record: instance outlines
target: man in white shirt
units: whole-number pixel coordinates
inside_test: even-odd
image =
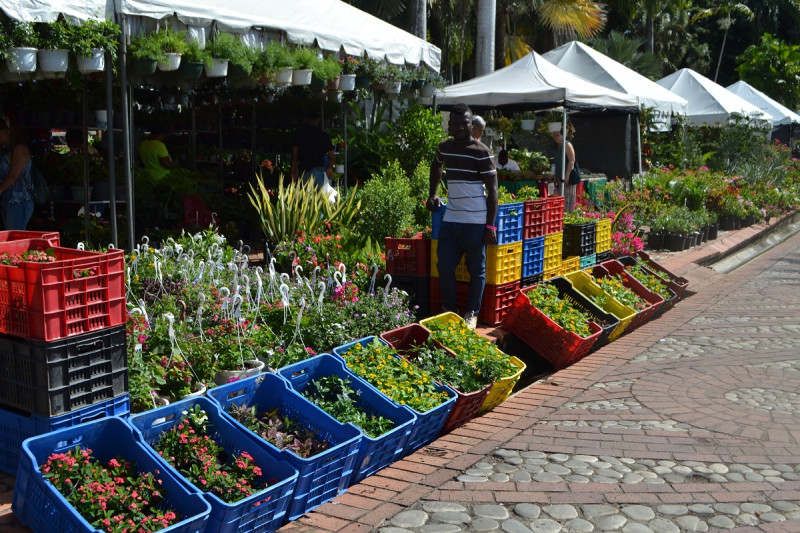
[[[507,151],[504,149],[497,154],[496,170],[519,171],[521,170],[519,164],[515,161],[509,158]]]

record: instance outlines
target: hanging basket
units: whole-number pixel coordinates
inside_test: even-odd
[[[311,69],[295,69],[292,73],[292,85],[297,86],[306,86],[311,84],[313,72]]]
[[[311,83],[309,84],[309,88],[314,91],[322,91],[326,89],[327,81],[312,75]]]
[[[155,59],[145,58],[134,58],[130,63],[130,74],[142,76],[151,75],[155,73],[158,63]]]
[[[239,380],[262,372],[265,366],[265,362],[256,359],[252,360],[244,360],[245,369],[233,370],[220,370],[216,372],[214,379],[216,385],[223,385],[230,382]]]
[[[364,89],[370,87],[372,83],[370,76],[364,75],[356,75],[355,88],[360,89]]]
[[[48,73],[67,72],[69,61],[69,54],[68,50],[38,50],[38,69],[43,72]]]
[[[547,124],[548,130],[551,133],[555,132],[560,131],[562,127],[562,123],[560,122],[550,122]]]
[[[159,61],[157,64],[159,70],[164,71],[173,71],[177,70],[180,66],[181,62],[182,54],[178,53],[166,53],[167,59],[166,61]]]
[[[339,79],[339,90],[344,91],[353,91],[355,88],[356,80],[356,76],[353,74],[342,74]]]
[[[228,60],[212,59],[211,65],[205,65],[205,75],[210,78],[217,77],[223,77],[227,76],[228,66]]]
[[[521,119],[520,124],[521,129],[527,131],[531,131],[534,129],[535,125],[535,120],[531,119]]]
[[[37,62],[37,49],[29,47],[12,47],[7,50],[8,55],[7,66],[9,72],[16,73],[31,73],[36,70]]]
[[[192,80],[199,79],[202,75],[204,71],[204,64],[201,62],[194,62],[182,61],[176,73],[178,77],[184,80]]]
[[[422,87],[422,88],[420,92],[420,96],[428,98],[432,97],[435,93],[436,89],[435,85],[431,84],[427,84]]]
[[[293,75],[293,67],[285,67],[278,71],[276,79],[276,83],[280,85],[287,85],[292,83]]]
[[[390,80],[386,82],[385,89],[386,94],[400,94],[402,87],[402,82],[398,80]]]
[[[101,72],[105,71],[105,53],[103,49],[92,49],[92,56],[80,56],[76,57],[77,65],[79,72],[85,74]]]

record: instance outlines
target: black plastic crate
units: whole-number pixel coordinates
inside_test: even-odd
[[[534,275],[523,277],[521,281],[521,288],[523,289],[534,286],[542,281],[543,277],[543,273],[539,273]]]
[[[562,251],[562,257],[575,256],[587,256],[595,253],[596,244],[595,240],[596,234],[596,223],[594,221],[584,224],[564,224]]]
[[[592,316],[593,318],[602,329],[602,331],[592,347],[592,350],[596,350],[609,342],[609,336],[612,332],[619,324],[619,319],[613,315],[606,312],[573,287],[571,283],[566,279],[562,277],[555,277],[546,282],[553,285],[559,290],[559,298],[569,302],[575,307],[584,312]]]
[[[430,278],[422,276],[392,276],[392,287],[397,288],[406,292],[409,296],[409,300],[412,306],[419,306],[415,311],[416,318],[420,319],[429,316],[429,306]]]
[[[613,258],[610,250],[607,250],[607,251],[596,253],[596,258],[595,262],[596,264],[600,264]]]
[[[68,338],[51,341],[27,340],[0,334],[0,406],[15,408],[34,415],[50,417],[80,409],[118,396],[128,391],[126,331],[124,324]]]

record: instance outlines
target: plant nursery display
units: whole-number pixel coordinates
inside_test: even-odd
[[[636,294],[635,292],[624,285],[619,275],[614,276],[605,276],[600,278],[594,277],[593,280],[609,295],[622,304],[631,307],[637,312],[645,309],[651,305],[648,302]],[[598,295],[593,297],[594,301],[601,305],[606,303],[602,300],[607,296],[603,295]]]
[[[582,337],[589,337],[592,333],[588,325],[588,323],[593,317],[573,306],[569,300],[559,298],[559,291],[556,286],[546,283],[540,283],[533,289],[527,292],[531,304],[537,308],[559,326]]]

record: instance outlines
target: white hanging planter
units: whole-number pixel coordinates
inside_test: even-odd
[[[166,53],[167,59],[166,61],[158,61],[158,69],[162,71],[173,71],[177,70],[180,66],[182,54],[178,53]]]
[[[78,71],[84,74],[90,73],[103,72],[105,69],[105,51],[102,49],[92,49],[92,56],[80,56],[76,57]]]
[[[276,83],[280,85],[287,85],[292,83],[293,73],[293,67],[285,67],[277,72]]]
[[[310,69],[295,69],[292,73],[292,85],[299,86],[309,85],[311,82],[313,71]]]
[[[399,94],[401,90],[402,86],[402,82],[397,80],[387,80],[385,90],[386,94]]]
[[[548,130],[551,133],[559,131],[561,131],[562,126],[562,122],[550,122],[547,124]]]
[[[356,74],[341,74],[339,82],[339,91],[353,91],[355,88],[355,82]]]
[[[191,386],[191,391],[189,394],[182,396],[182,399],[193,398],[201,396],[206,392],[207,388],[204,383],[193,382]]]
[[[344,165],[342,164],[336,164],[335,167],[334,172],[338,174],[344,174]]]
[[[436,90],[436,89],[435,85],[431,84],[425,84],[420,91],[420,95],[423,97],[429,98],[433,96]]]
[[[66,72],[68,68],[68,62],[69,54],[68,50],[38,50],[38,69],[43,72],[48,73],[57,73]]]
[[[36,71],[37,61],[37,49],[30,47],[13,47],[8,49],[8,54],[7,67],[10,73],[30,73]]]
[[[205,75],[208,77],[223,77],[227,76],[228,66],[228,60],[212,59],[211,65],[205,64]]]
[[[221,370],[216,373],[214,380],[216,385],[223,385],[230,382],[255,375],[263,371],[265,364],[262,360],[254,359],[252,360],[245,360],[244,362],[246,369],[244,370]]]
[[[534,129],[535,125],[535,120],[533,119],[521,119],[520,124],[521,129],[527,131],[531,131]]]

